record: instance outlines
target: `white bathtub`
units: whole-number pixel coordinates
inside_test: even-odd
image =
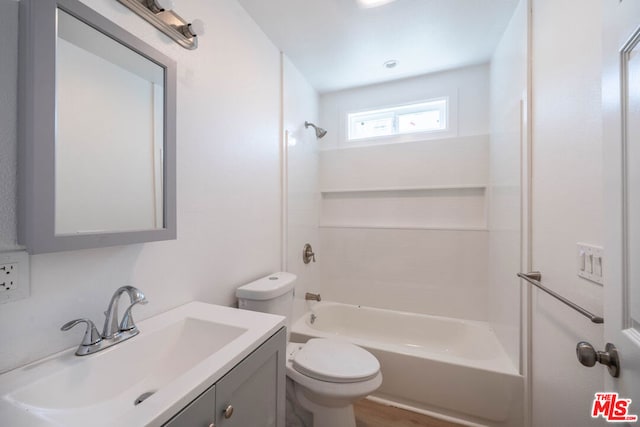
[[[383,384],[373,396],[415,409],[481,424],[496,425],[513,425],[521,406],[523,380],[504,351],[488,323],[433,316],[328,302],[314,304],[312,311],[296,321],[292,327],[292,341],[303,342],[313,337],[342,338],[367,349],[378,358],[382,366]],[[315,314],[315,320],[311,323],[311,314]]]

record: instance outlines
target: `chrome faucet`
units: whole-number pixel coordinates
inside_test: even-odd
[[[131,313],[132,307],[138,303],[145,304],[148,302],[142,292],[137,288],[130,286],[123,286],[116,290],[111,299],[108,307],[104,314],[106,315],[102,335],[103,339],[111,339],[121,332],[128,331],[137,331]],[[118,322],[118,303],[120,298],[123,293],[127,293],[130,299],[131,304],[126,310],[121,323]]]
[[[314,300],[319,302],[321,301],[321,297],[319,293],[317,294],[307,292],[305,295],[305,300],[309,301],[310,300]]]
[[[86,323],[86,330],[82,342],[76,351],[76,355],[82,356],[98,352],[137,335],[139,331],[133,320],[131,312],[134,305],[139,304],[146,304],[148,301],[142,292],[137,288],[130,286],[123,286],[116,290],[110,301],[107,311],[105,311],[105,321],[102,335],[99,334],[93,322],[88,319],[77,319],[69,322],[62,326],[61,330],[66,331],[81,323]],[[118,303],[120,298],[123,293],[127,293],[130,299],[130,304],[124,314],[122,321],[118,323]]]

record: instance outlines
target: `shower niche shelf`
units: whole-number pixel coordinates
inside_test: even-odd
[[[421,191],[436,191],[441,190],[464,189],[485,189],[487,184],[463,184],[461,185],[447,185],[425,186],[388,187],[357,188],[347,188],[321,189],[320,191],[321,195],[337,193],[360,193],[383,192],[398,192]]]
[[[475,231],[479,232],[488,231],[487,226],[451,226],[439,225],[435,226],[423,225],[414,225],[404,224],[400,225],[386,224],[375,224],[371,225],[355,224],[322,223],[320,223],[318,228],[337,229],[378,229],[401,230],[420,230],[443,231]]]
[[[486,231],[487,225],[486,184],[463,184],[455,185],[362,188],[341,188],[321,190],[321,205],[320,228],[352,228],[385,229],[472,231]]]

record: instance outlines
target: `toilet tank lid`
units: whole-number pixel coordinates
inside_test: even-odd
[[[255,300],[266,300],[278,297],[292,290],[296,279],[296,275],[286,272],[277,272],[279,273],[274,273],[237,288],[236,293],[236,297],[244,299]]]

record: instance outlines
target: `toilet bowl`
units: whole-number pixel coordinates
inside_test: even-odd
[[[374,392],[382,384],[382,376],[379,362],[371,353],[349,342],[336,339],[314,338],[305,343],[288,343],[286,367],[287,377],[287,404],[295,407],[288,412],[287,426],[322,427],[356,427],[353,409],[354,402]],[[290,329],[293,298],[293,286],[296,276],[290,273],[282,272],[273,274],[238,288],[236,294],[239,300],[239,308],[282,315],[286,317],[287,330]],[[311,413],[311,425],[304,415],[290,421],[289,413],[293,414],[302,412]],[[300,412],[298,406],[305,410]]]
[[[289,385],[294,388],[293,393],[297,404],[313,414],[313,427],[355,427],[355,419],[353,411],[353,403],[377,390],[382,382],[379,363],[375,357],[365,350],[350,343],[331,339],[316,339],[309,340],[306,344],[289,343],[287,347],[287,376],[290,380]]]

